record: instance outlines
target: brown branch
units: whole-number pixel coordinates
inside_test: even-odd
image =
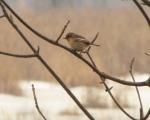
[[[54,41],[42,35],[36,31],[23,21],[20,17],[15,14],[17,13],[13,13],[14,11],[13,12],[10,10],[13,10],[7,7],[17,18],[21,20],[20,22],[21,22],[30,30],[38,36],[42,38],[42,39],[47,41],[48,42],[52,44],[60,47],[63,48],[77,57],[83,61],[97,73],[101,78],[101,79],[104,78],[110,79],[118,82],[121,83],[128,85],[129,84],[135,86],[139,85],[140,86],[145,86],[143,85],[147,86],[147,81],[137,83],[129,82],[127,80],[127,82],[114,77],[108,75],[100,71],[91,64],[81,56],[76,53],[75,53],[70,49],[65,46],[62,45],[57,43]],[[43,64],[51,73],[62,86],[64,85],[60,83],[62,82],[61,80],[55,73],[48,65],[41,57],[42,56],[37,55],[39,56],[37,56],[38,58]],[[125,112],[126,115],[132,119],[135,120],[135,118],[134,118],[124,111],[124,110],[113,97],[113,95],[112,95],[110,90],[108,90],[110,88],[106,88],[111,96],[120,109],[122,109],[123,112]],[[104,82],[105,87],[107,87],[107,84]],[[15,29],[19,29],[17,28],[16,27],[12,25]],[[68,94],[69,94],[67,90],[66,90]],[[2,0],[1,0],[1,1],[5,2]],[[25,39],[24,37],[23,39]],[[93,117],[92,119],[94,119]]]
[[[145,55],[150,56],[150,54],[146,52],[145,51]]]
[[[143,107],[141,98],[139,90],[137,86],[135,86],[138,97],[140,105],[140,120],[143,120]],[[134,58],[131,60],[129,72],[131,76],[133,81],[136,82],[133,74],[133,67],[135,60],[135,58]]]
[[[67,87],[63,82],[61,79],[53,70],[43,58],[38,54],[37,53],[37,58],[44,66],[49,72],[50,73],[52,74],[57,81],[63,88],[67,93],[73,100],[84,113],[90,120],[95,120],[93,117],[86,109],[73,94]],[[29,41],[20,30],[17,26],[17,25],[14,24],[9,17],[3,5],[1,4],[0,4],[4,13],[5,14],[8,21],[11,25],[17,32],[21,37],[24,41],[35,54],[36,52],[36,50],[35,49]]]
[[[97,68],[95,63],[92,58],[89,52],[87,52],[87,55],[95,68]]]
[[[38,32],[26,23],[23,19],[19,17],[17,13],[15,12],[14,11],[4,0],[0,0],[10,11],[20,22],[32,32],[43,40],[51,44],[59,47],[64,49],[69,52],[73,55],[77,57],[85,63],[95,72],[99,75],[103,76],[103,77],[108,79],[106,80],[110,80],[124,85],[133,86],[150,86],[150,82],[147,80],[146,80],[142,82],[136,82],[136,83],[129,81],[124,80],[114,77],[103,72],[92,66],[94,65],[92,64],[85,59],[83,57],[76,53],[72,51],[73,50],[63,45],[58,43],[51,39],[50,39]]]
[[[24,58],[30,58],[37,57],[38,52],[37,50],[36,54],[34,54],[22,55],[10,53],[0,51],[0,54],[3,55],[10,56],[11,57]]]
[[[130,119],[135,120],[137,119],[133,117],[129,114],[129,113],[124,110],[124,109],[118,102],[113,95],[111,91],[111,89],[114,87],[111,87],[109,88],[105,81],[106,81],[106,78],[100,75],[99,76],[102,81],[99,83],[103,83],[106,89],[105,91],[108,92],[108,93],[114,102],[122,112],[130,118]],[[87,52],[87,54],[94,67],[97,68],[96,65],[89,52]]]
[[[99,33],[98,31],[91,43],[94,43],[97,39],[99,35]]]
[[[57,44],[58,43],[65,31],[70,22],[70,20],[68,20],[61,32],[57,39],[56,40]]]
[[[48,120],[46,118],[40,109],[38,103],[37,97],[36,96],[34,84],[32,84],[32,90],[35,104],[36,108],[38,112],[41,116],[43,119],[44,120]]]
[[[137,7],[139,9],[146,20],[150,28],[150,20],[147,14],[143,8],[137,0],[132,0]]]
[[[144,3],[141,4],[146,5],[149,7],[150,7],[150,1],[146,0],[140,0]]]
[[[128,113],[127,113],[124,109],[118,102],[113,95],[110,90],[113,88],[111,87],[110,89],[105,82],[106,80],[107,79],[101,76],[99,76],[102,81],[102,82],[106,89],[105,91],[108,93],[109,93],[110,96],[114,102],[122,112],[126,115],[131,119],[133,120],[137,120],[137,119],[133,117]]]
[[[147,120],[148,116],[149,118],[150,113],[150,109],[149,109],[143,120]]]
[[[97,39],[99,35],[98,31],[94,38],[91,42],[92,43],[94,43]],[[89,47],[86,52],[86,53],[90,53],[89,52],[91,48],[92,47]]]

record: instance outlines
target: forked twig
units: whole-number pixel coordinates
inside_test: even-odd
[[[133,120],[137,120],[137,119],[133,117],[127,112],[125,110],[118,102],[113,95],[111,91],[112,86],[110,89],[105,82],[106,80],[107,79],[101,76],[99,76],[102,81],[101,84],[102,82],[106,89],[105,91],[108,93],[109,93],[110,96],[114,102],[123,113],[131,119]]]
[[[38,103],[37,97],[36,96],[34,84],[32,84],[32,90],[35,104],[37,110],[43,119],[44,120],[48,120],[46,118],[40,109]]]
[[[66,29],[70,22],[70,20],[68,20],[61,32],[57,39],[56,40],[57,44],[64,33]]]
[[[147,80],[146,80],[142,82],[136,82],[136,83],[129,81],[123,80],[107,74],[101,71],[94,67],[93,68],[93,64],[92,64],[78,54],[72,51],[73,50],[69,48],[61,44],[60,44],[49,38],[48,38],[40,33],[34,29],[29,25],[14,11],[4,0],[0,0],[5,6],[6,7],[7,7],[14,16],[26,27],[33,33],[39,37],[42,39],[40,40],[43,40],[51,44],[59,47],[64,49],[69,52],[73,55],[80,59],[81,60],[85,63],[95,72],[99,75],[103,76],[104,77],[108,79],[106,80],[110,80],[124,85],[133,86],[150,86],[150,83],[148,84]]]
[[[63,88],[72,99],[84,113],[90,120],[95,120],[93,117],[87,110],[79,101],[69,89],[63,82],[63,80],[61,80],[61,79],[53,70],[48,64],[40,55],[41,54],[37,54],[36,58],[37,56],[37,58],[44,66],[49,72],[50,73],[52,74],[57,81]],[[17,32],[21,37],[24,41],[35,54],[38,50],[39,52],[39,46],[37,51],[36,49],[35,49],[29,41],[18,27],[10,18],[8,15],[7,11],[6,11],[4,6],[1,4],[0,5],[1,6],[4,13],[8,21],[11,25]]]
[[[75,53],[70,49],[65,46],[62,45],[46,37],[39,33],[35,30],[32,28],[17,15],[7,4],[4,0],[0,0],[17,18],[18,20],[19,18],[19,21],[23,24],[31,31],[44,40],[52,44],[60,47],[66,50],[74,55],[83,61],[90,67],[99,75],[102,80],[102,78],[106,79],[104,78],[110,79],[119,83],[127,85],[136,86],[148,86],[148,85],[145,81],[143,82],[135,82],[137,83],[121,80],[119,79],[106,74],[100,71],[94,66],[81,56]],[[51,73],[58,81],[63,87],[63,83],[60,82],[62,82],[60,78],[55,73],[42,58],[39,54],[37,57],[43,64]],[[119,104],[117,101],[116,102],[114,97],[113,99],[113,96],[110,90],[109,89],[110,88],[105,88],[108,89],[108,92],[111,96],[112,98],[115,102],[122,111],[125,112],[126,115],[130,118],[134,120],[136,119],[131,116],[125,111],[124,110]],[[19,29],[12,23],[11,23],[14,28],[17,29]],[[103,80],[104,82],[105,87],[108,87],[106,83],[105,84],[105,80]],[[17,32],[20,34],[21,34],[18,30]],[[93,116],[91,119],[95,120],[94,119]],[[29,46],[32,50],[31,46],[30,45]],[[67,91],[66,89],[68,88],[63,88]],[[25,42],[28,44],[26,40]],[[8,17],[7,19],[9,19]],[[10,20],[9,22],[11,22]],[[23,39],[25,39],[24,37]],[[34,52],[36,51],[32,51]],[[85,110],[84,112],[86,112]],[[34,50],[34,47],[33,49]]]
[[[122,112],[130,118],[130,119],[135,120],[137,119],[133,117],[127,112],[125,110],[118,102],[113,95],[111,91],[111,89],[114,87],[111,87],[109,88],[105,81],[106,79],[106,78],[100,75],[99,76],[102,81],[101,80],[100,85],[102,82],[106,89],[105,91],[108,92],[108,93],[114,102]],[[89,52],[87,52],[87,54],[90,59],[90,60],[95,68],[96,68],[96,65]]]
[[[140,105],[140,120],[143,120],[143,107],[141,98],[139,90],[137,86],[135,86],[138,97]],[[135,58],[134,58],[131,60],[129,72],[131,76],[133,81],[136,82],[133,74],[133,67],[135,60]]]

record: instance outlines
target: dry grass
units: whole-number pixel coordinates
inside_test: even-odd
[[[68,19],[72,21],[68,28],[66,32],[71,31],[79,33],[85,36],[89,39],[92,39],[97,32],[99,32],[100,36],[97,43],[101,44],[101,48],[92,48],[92,55],[98,66],[102,70],[110,74],[117,75],[125,75],[128,71],[128,66],[132,57],[136,57],[135,71],[141,73],[149,72],[149,58],[144,55],[144,51],[150,51],[149,42],[150,37],[149,33],[149,29],[145,21],[141,15],[138,11],[133,9],[127,10],[120,9],[118,10],[91,10],[89,9],[77,11],[69,9],[64,9],[60,10],[56,9],[52,9],[48,11],[43,13],[34,13],[26,11],[26,13],[20,15],[31,25],[40,32],[51,38],[56,39],[62,28]],[[41,49],[40,53],[54,70],[62,77],[66,84],[71,86],[78,85],[98,85],[98,77],[83,63],[68,53],[59,48],[52,46],[47,43],[42,41],[38,38],[32,34],[27,31],[26,29],[22,28],[35,46],[40,45]],[[41,64],[37,60],[33,59],[25,59],[27,60],[11,58],[11,57],[0,56],[0,85],[4,87],[0,91],[3,91],[4,88],[9,88],[13,87],[12,89],[17,88],[12,85],[20,79],[53,80],[53,78]],[[5,20],[1,20],[0,25],[1,26],[0,31],[0,50],[3,51],[19,53],[30,53],[29,49],[20,38],[12,28],[7,24]],[[66,45],[66,41],[61,40],[62,43]]]

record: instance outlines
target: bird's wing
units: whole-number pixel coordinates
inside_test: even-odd
[[[74,37],[82,39],[86,39],[86,38],[80,35],[73,33],[73,37]]]
[[[76,38],[77,43],[78,42],[82,42],[88,45],[91,43],[86,39],[84,38],[79,37],[81,38]]]

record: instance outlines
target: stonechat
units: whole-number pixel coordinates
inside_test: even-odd
[[[71,32],[69,32],[69,34],[68,32],[64,38],[65,39],[69,42],[68,43],[73,50],[80,52],[84,52],[84,50],[88,47],[93,45],[94,46],[101,46],[93,43],[92,43],[89,41],[84,37],[75,33]]]

